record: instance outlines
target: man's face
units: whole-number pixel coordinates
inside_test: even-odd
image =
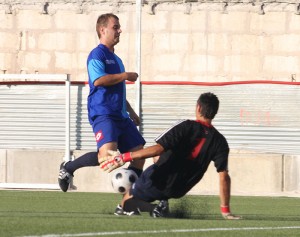
[[[101,27],[101,39],[100,37],[101,42],[102,42],[107,45],[112,46],[116,45],[119,41],[120,33],[122,32],[120,26],[119,21],[113,17],[109,18],[109,19],[106,27]]]

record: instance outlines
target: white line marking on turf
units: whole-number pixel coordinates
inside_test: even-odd
[[[197,232],[201,232],[222,231],[242,231],[247,230],[245,231],[252,230],[273,230],[294,229],[300,229],[300,226],[284,226],[282,227],[252,227],[230,228],[214,228],[192,229],[180,229],[168,230],[138,231],[124,231],[102,232],[86,233],[70,234],[54,234],[42,235],[22,236],[23,237],[76,237],[95,236],[103,236],[116,235],[137,234],[149,234],[170,233],[180,233]]]

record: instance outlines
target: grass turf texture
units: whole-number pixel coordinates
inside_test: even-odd
[[[161,236],[165,237],[188,236],[221,236],[236,236],[240,237],[249,236],[300,236],[300,198],[274,197],[232,197],[231,204],[233,213],[243,216],[244,220],[223,220],[219,212],[219,196],[187,196],[182,199],[170,200],[171,218],[151,218],[147,212],[140,216],[114,216],[113,212],[121,197],[119,194],[70,192],[66,193],[53,191],[17,191],[1,190],[0,195],[0,237],[29,236],[43,236],[54,237],[63,236],[67,237],[78,236]],[[285,229],[281,227],[289,227]]]

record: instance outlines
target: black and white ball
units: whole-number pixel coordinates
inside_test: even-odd
[[[137,180],[138,177],[136,173],[133,171],[129,169],[125,168],[120,168],[116,170],[112,173],[112,175],[111,180],[113,189],[118,193],[123,194],[127,192],[131,187],[133,183]]]

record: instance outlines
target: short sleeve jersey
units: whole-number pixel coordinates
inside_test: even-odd
[[[175,125],[156,139],[157,143],[164,147],[165,152],[162,153],[158,162],[154,164],[154,170],[151,176],[151,179],[154,185],[168,197],[173,198],[178,198],[183,196],[196,184],[201,180],[211,161],[213,161],[217,171],[218,172],[227,170],[228,163],[229,147],[225,137],[220,133],[211,125],[204,124],[199,121],[189,120],[184,120]]]
[[[89,85],[90,89],[89,93],[87,107],[88,105],[88,115],[90,123],[92,124],[95,117],[104,115],[106,116],[110,116],[117,119],[130,117],[126,111],[126,96],[125,81],[112,86],[94,86],[95,80],[101,80],[101,76],[102,77],[108,74],[115,74],[125,72],[125,69],[121,59],[114,53],[110,51],[104,44],[100,44],[90,52],[87,61],[87,67],[89,79]]]

